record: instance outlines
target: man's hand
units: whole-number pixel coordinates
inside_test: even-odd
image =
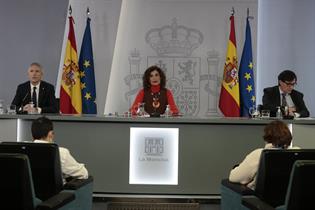
[[[296,113],[296,108],[294,107],[289,107],[288,109],[288,113],[290,116],[294,116],[295,111]]]
[[[29,114],[33,114],[38,112],[37,109],[38,108],[35,108],[33,104],[28,104],[23,107],[23,111],[25,111]]]

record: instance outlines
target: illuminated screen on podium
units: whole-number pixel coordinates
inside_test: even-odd
[[[134,127],[130,127],[130,149],[129,172],[129,184],[166,185],[178,185],[178,160],[179,128],[154,128]]]

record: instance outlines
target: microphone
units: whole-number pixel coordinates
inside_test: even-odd
[[[23,106],[26,99],[29,94],[29,92],[28,90],[26,94],[23,98],[21,104]]]
[[[23,113],[22,107],[24,106],[24,103],[26,99],[29,94],[29,92],[28,90],[25,96],[24,96],[21,102],[20,106],[18,110],[19,113]]]

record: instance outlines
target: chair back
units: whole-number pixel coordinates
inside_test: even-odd
[[[29,161],[27,156],[22,154],[12,154],[0,153],[0,163],[1,167],[0,178],[1,183],[0,186],[0,190],[1,194],[0,199],[0,203],[1,209],[20,210],[34,210],[35,203],[34,202],[34,192]]]
[[[287,192],[285,205],[287,210],[296,210],[294,209],[305,210],[314,207],[315,195],[315,160],[299,160],[295,162],[295,163],[292,169],[290,180]]]
[[[293,149],[285,150],[272,149],[268,150],[263,150],[261,155],[256,184],[255,193],[258,197],[270,205],[275,207],[281,205],[285,202],[285,197],[288,185],[292,167],[296,160],[315,160],[315,149]]]
[[[21,153],[27,155],[29,159],[31,168],[34,185],[36,197],[42,200],[46,200],[56,194],[60,192],[63,188],[63,182],[60,162],[59,151],[58,145],[49,143],[43,143],[21,142],[0,142],[0,153]]]

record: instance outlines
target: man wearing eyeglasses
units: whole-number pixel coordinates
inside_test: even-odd
[[[278,75],[278,86],[270,87],[264,89],[263,102],[263,109],[267,109],[270,110],[270,116],[275,117],[277,111],[277,107],[288,107],[285,114],[296,117],[309,117],[310,114],[304,102],[302,93],[298,91],[294,90],[297,80],[296,74],[292,71],[288,70],[285,70]]]

